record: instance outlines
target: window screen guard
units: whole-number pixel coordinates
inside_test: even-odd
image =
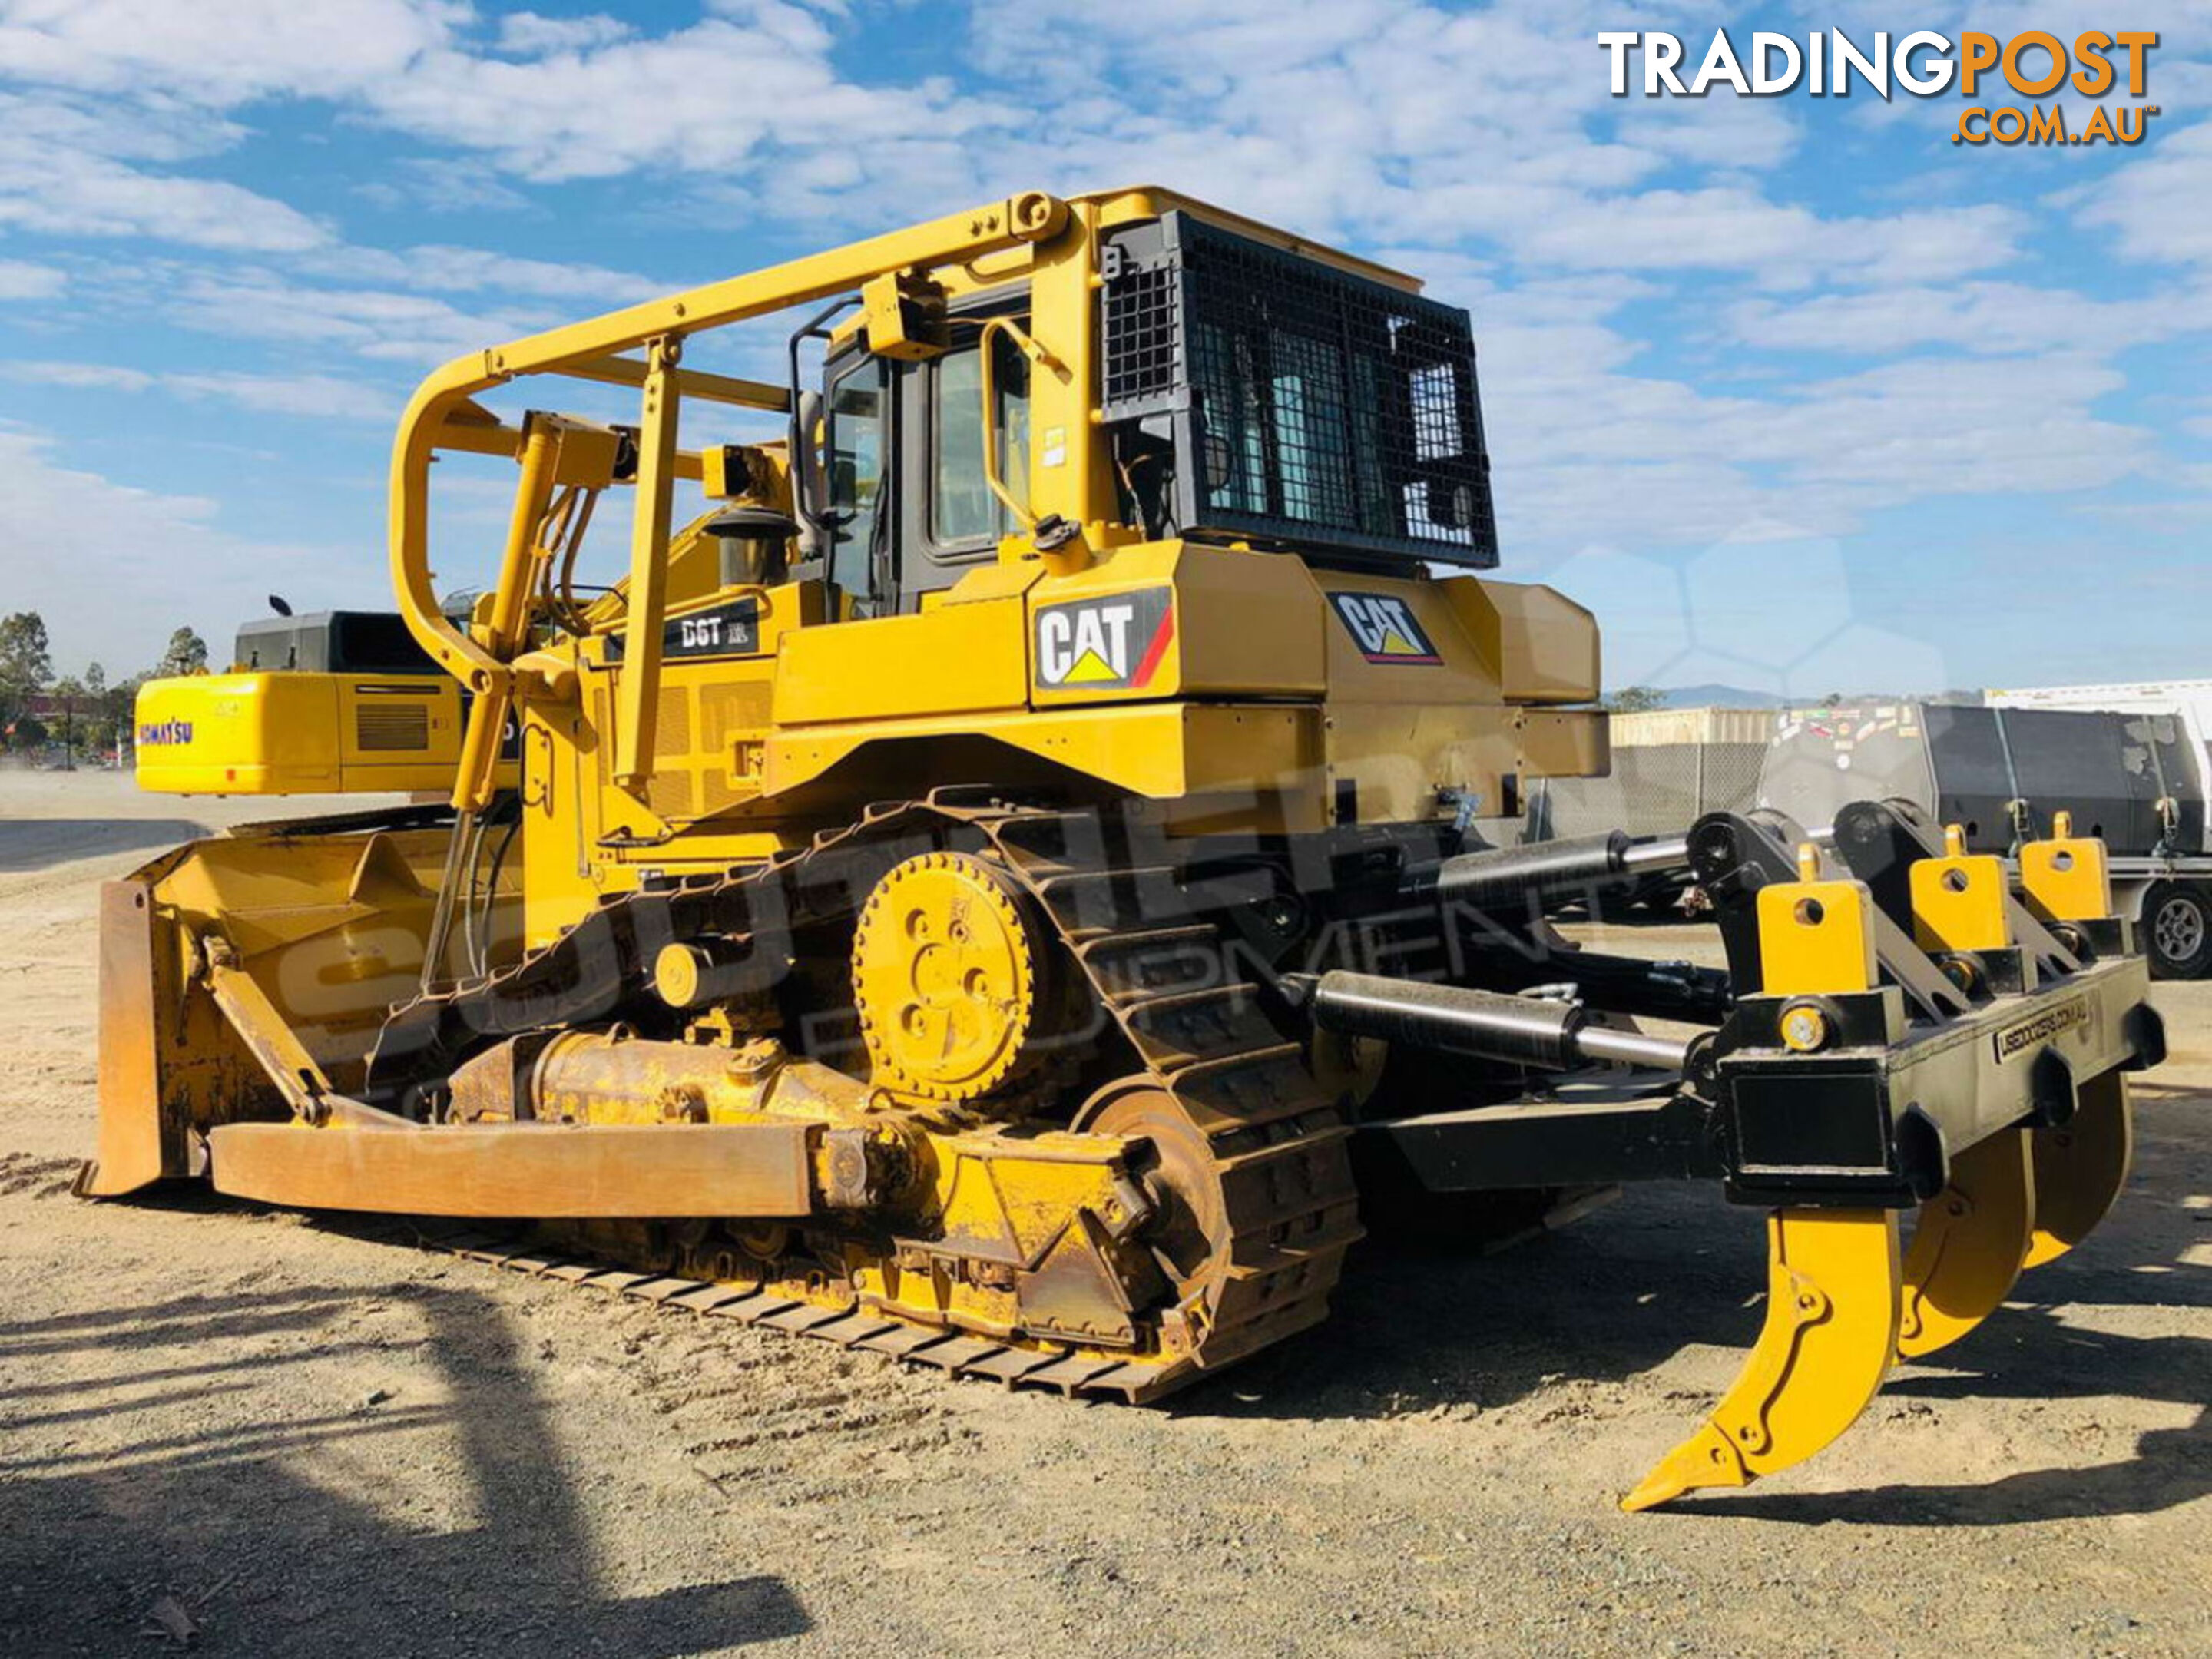
[[[1181,532],[1217,531],[1381,562],[1397,556],[1487,568],[1498,559],[1487,456],[1482,436],[1471,327],[1466,312],[1228,232],[1181,211],[1113,233],[1104,252],[1103,420],[1123,434],[1133,425],[1173,443],[1173,516]]]

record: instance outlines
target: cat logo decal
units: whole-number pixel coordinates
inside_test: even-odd
[[[1339,592],[1329,594],[1330,602],[1366,660],[1376,664],[1437,665],[1443,659],[1403,599],[1394,595]]]
[[[1150,685],[1174,637],[1173,590],[1161,586],[1104,597],[1041,606],[1036,614],[1035,665],[1038,684],[1049,690],[1138,690]]]

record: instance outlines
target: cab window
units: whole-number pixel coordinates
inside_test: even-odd
[[[834,382],[829,397],[830,505],[837,522],[832,535],[830,579],[862,614],[868,614],[874,589],[872,562],[878,543],[877,525],[882,510],[888,398],[884,368],[879,359],[866,359]]]
[[[931,429],[933,440],[930,540],[939,547],[987,546],[1016,529],[1012,516],[990,489],[984,475],[984,433],[979,348],[972,345],[936,359],[931,366]],[[1002,334],[994,335],[992,437],[1000,479],[1017,501],[1026,501],[1029,492],[1029,363],[1023,353]]]

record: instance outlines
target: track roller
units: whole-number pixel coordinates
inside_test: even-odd
[[[2008,1129],[1980,1141],[1952,1158],[1950,1181],[1943,1191],[1923,1206],[1905,1262],[1899,1358],[1913,1358],[1933,1353],[1966,1334],[2000,1305],[2021,1272],[2035,1224],[2035,1203],[2027,1132]]]
[[[1621,1503],[1626,1511],[1648,1510],[1700,1487],[1737,1487],[1804,1461],[1832,1443],[1852,1424],[1877,1392],[1899,1342],[1902,1276],[1897,1217],[1887,1210],[1778,1209],[1769,1216],[1769,1300],[1764,1328],[1741,1373],[1701,1429],[1667,1455]]]
[[[2097,1225],[2125,1185],[2132,1155],[2131,1109],[2124,1078],[2115,1070],[2086,1081],[2080,1086],[2078,1109],[2067,1125],[2033,1131],[2034,1225],[2024,1266],[2033,1268],[2058,1258],[2079,1243]]]

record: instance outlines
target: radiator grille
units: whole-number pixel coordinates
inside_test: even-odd
[[[736,747],[743,738],[757,738],[770,724],[771,688],[765,679],[669,687],[663,691],[659,708],[655,769],[647,786],[647,802],[664,820],[689,822],[719,811],[758,793],[757,779],[739,780]]]
[[[758,735],[771,724],[772,690],[765,680],[703,686],[699,691],[705,752],[727,765],[733,744],[741,738]]]
[[[695,762],[691,751],[690,689],[679,684],[661,690],[656,715],[654,770],[647,783],[647,802],[663,820],[687,820],[696,815]]]
[[[362,752],[424,752],[429,749],[430,704],[425,702],[383,700],[358,703],[356,713],[356,745]]]

